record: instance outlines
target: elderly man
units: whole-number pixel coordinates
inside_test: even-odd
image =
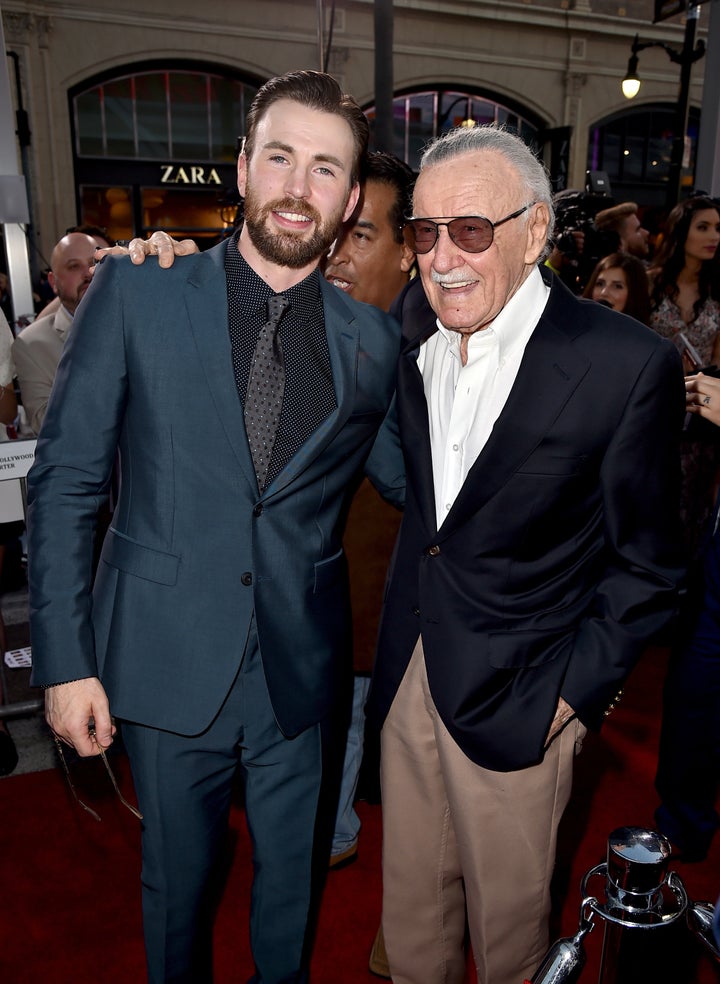
[[[382,728],[383,866],[383,927],[394,984],[459,984],[465,979],[465,917],[481,984],[515,984],[531,976],[546,949],[550,883],[559,821],[570,794],[573,758],[586,729],[599,727],[648,639],[672,618],[681,569],[677,527],[678,445],[684,406],[682,371],[676,352],[646,328],[599,305],[577,300],[548,272],[538,270],[552,224],[551,190],[543,169],[521,139],[501,129],[481,127],[455,130],[426,149],[414,193],[414,216],[406,227],[407,241],[418,257],[422,286],[434,311],[428,313],[418,286],[410,285],[401,307],[405,335],[416,333],[399,358],[397,407],[407,470],[406,506],[385,600],[368,713]]]
[[[34,433],[38,433],[43,422],[56,372],[78,306],[92,280],[92,269],[95,263],[96,242],[91,236],[81,233],[69,233],[55,245],[52,253],[49,280],[59,302],[56,309],[27,326],[15,339],[12,352],[27,420]]]
[[[357,202],[359,166],[367,143],[368,124],[357,104],[324,73],[298,72],[270,80],[259,91],[248,113],[246,146],[238,161],[238,188],[245,201],[245,223],[230,240],[163,273],[154,261],[139,269],[112,259],[101,264],[64,354],[29,479],[30,581],[35,683],[46,687],[46,717],[56,736],[88,756],[111,743],[115,718],[121,720],[143,823],[143,910],[149,981],[195,984],[213,979],[207,887],[226,825],[234,774],[241,767],[254,861],[250,933],[256,984],[300,984],[307,981],[315,907],[329,852],[341,735],[349,693],[349,607],[341,525],[358,471],[390,476],[383,490],[400,501],[405,479],[396,449],[375,442],[393,393],[399,328],[387,315],[344,296],[324,281],[317,266]],[[119,446],[123,480],[91,599],[87,555],[95,498],[107,479]]]

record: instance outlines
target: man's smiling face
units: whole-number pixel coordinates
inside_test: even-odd
[[[265,263],[299,270],[313,266],[334,240],[340,223],[350,214],[357,200],[357,186],[350,186],[354,152],[353,135],[347,122],[339,116],[308,108],[289,98],[272,103],[257,126],[252,156],[249,161],[242,154],[238,164],[238,188],[245,201],[243,235],[240,249],[254,268]]]
[[[535,205],[524,214],[498,227],[491,246],[481,254],[464,251],[451,240],[446,227],[441,225],[437,242],[428,253],[418,254],[417,261],[426,295],[437,316],[446,328],[468,335],[489,325],[504,307],[528,275],[542,253],[548,221],[547,209],[542,205]],[[415,216],[443,221],[453,217],[484,216],[495,222],[529,203],[526,190],[518,175],[502,154],[495,151],[474,151],[451,158],[422,170],[415,185],[413,212]]]

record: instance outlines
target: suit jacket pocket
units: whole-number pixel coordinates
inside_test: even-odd
[[[551,630],[510,630],[499,632],[490,632],[489,637],[489,662],[494,668],[511,670],[538,667],[553,661],[567,653],[572,644],[574,632],[566,628]]]
[[[151,581],[171,586],[176,584],[180,560],[179,556],[148,547],[110,527],[103,548],[102,558],[105,563],[123,572]]]
[[[316,594],[333,586],[345,577],[346,567],[346,562],[343,549],[341,549],[334,555],[322,561],[318,562],[314,565],[315,572],[314,587],[314,593]]]

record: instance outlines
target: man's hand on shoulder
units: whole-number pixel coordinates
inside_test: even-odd
[[[96,676],[50,687],[45,690],[45,717],[54,734],[64,742],[73,747],[82,756],[99,755],[98,745],[107,748],[111,744],[116,731],[110,715],[108,699],[100,681]],[[94,727],[94,737],[89,731]]]
[[[119,244],[113,247],[99,248],[95,251],[98,262],[106,256],[116,256],[129,255],[133,264],[141,265],[147,255],[157,255],[159,267],[168,268],[172,266],[176,256],[185,256],[200,252],[197,245],[192,239],[176,240],[163,231],[157,231],[148,239],[133,238],[127,245]]]

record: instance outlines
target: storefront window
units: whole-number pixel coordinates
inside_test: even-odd
[[[70,92],[74,132],[77,220],[105,228],[114,239],[126,240],[162,229],[178,237],[191,237],[203,248],[214,244],[234,225],[238,207],[236,160],[239,141],[244,132],[246,112],[260,85],[196,68],[146,66],[138,73],[125,72],[115,78],[96,79]]]
[[[536,150],[539,146],[539,126],[515,110],[481,95],[457,90],[439,89],[397,96],[393,102],[393,153],[405,160],[414,170],[418,169],[423,147],[435,137],[469,120],[477,124],[500,123],[516,132]],[[375,107],[368,107],[365,111],[370,121],[372,134],[375,118]]]
[[[75,104],[78,136],[78,154],[93,156],[101,156],[104,152],[104,128],[100,95],[98,89],[77,97]]]
[[[234,80],[210,75],[210,112],[212,120],[211,147],[211,158],[235,163],[237,156],[237,137],[244,133],[246,114],[256,89]]]
[[[165,76],[160,74],[146,74],[134,77],[135,93],[135,111],[136,117],[138,157],[165,158],[170,156],[169,129]]]
[[[194,238],[201,247],[214,244],[227,233],[235,217],[235,209],[224,204],[224,196],[221,190],[210,188],[185,188],[82,185],[80,189],[81,213],[85,222],[106,229],[109,236],[116,240],[127,240],[135,236],[147,237],[157,230],[163,230],[177,238]]]
[[[101,97],[104,111],[103,116],[105,135],[105,155],[115,157],[137,157],[135,135],[134,102],[130,78],[113,81],[105,86]]]
[[[238,138],[243,134],[246,111],[257,90],[257,86],[205,72],[172,70],[142,72],[105,81],[73,96],[76,153],[78,157],[101,157],[155,160],[166,159],[202,161],[235,161]]]
[[[589,132],[587,170],[601,170],[607,172],[613,197],[618,201],[633,200],[644,206],[659,206],[664,205],[671,161],[676,112],[675,106],[635,107],[600,121],[591,128]],[[686,162],[682,172],[682,188],[687,192],[692,188],[699,121],[699,112],[691,108],[688,130],[688,150]]]

